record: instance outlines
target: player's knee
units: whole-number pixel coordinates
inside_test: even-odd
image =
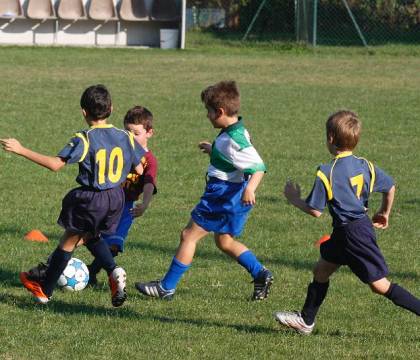
[[[230,242],[225,240],[220,240],[220,239],[216,241],[216,245],[221,251],[225,252],[229,250],[230,248]]]
[[[381,295],[385,295],[388,291],[391,284],[386,278],[373,282],[371,284],[370,282],[369,286],[372,292]]]
[[[184,242],[182,243],[189,242],[197,242],[192,235],[191,237],[191,232],[189,228],[185,228],[181,231],[180,238],[180,242]]]
[[[330,272],[327,271],[321,267],[317,266],[315,266],[313,270],[313,275],[314,279],[318,282],[326,282],[329,280]]]

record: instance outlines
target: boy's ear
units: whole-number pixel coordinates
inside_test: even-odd
[[[146,133],[147,137],[149,138],[153,136],[154,134],[154,129],[152,128],[153,129],[149,129]]]
[[[224,109],[223,108],[220,108],[216,109],[216,114],[219,119],[222,116],[226,115],[226,113]]]
[[[86,118],[87,117],[87,113],[85,109],[81,108],[83,109],[81,109],[83,117]]]
[[[334,144],[334,137],[332,135],[328,134],[327,136],[327,140],[329,144]]]

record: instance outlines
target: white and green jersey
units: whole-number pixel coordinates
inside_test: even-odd
[[[238,183],[244,181],[245,175],[249,175],[259,171],[265,171],[266,169],[263,161],[250,141],[250,136],[243,124],[240,118],[238,122],[222,130],[213,143],[210,158],[210,164],[208,168],[208,176],[217,178],[223,180]]]

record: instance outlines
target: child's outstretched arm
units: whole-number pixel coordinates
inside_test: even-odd
[[[383,193],[382,202],[381,206],[380,208],[372,218],[373,223],[374,227],[382,229],[386,229],[388,227],[389,223],[389,217],[392,207],[394,199],[395,193],[395,185],[391,187],[391,188],[387,193]]]
[[[4,150],[10,152],[15,153],[37,164],[47,168],[52,171],[57,171],[61,169],[66,163],[62,158],[44,155],[33,151],[21,145],[19,141],[10,137],[9,139],[0,139],[0,142]]]
[[[287,181],[284,190],[284,194],[287,199],[290,203],[304,212],[315,217],[319,217],[323,214],[321,212],[310,207],[309,207],[303,199],[301,199],[301,190],[299,185],[297,184],[293,184],[291,180]]]
[[[242,200],[243,204],[248,205],[254,205],[256,202],[255,192],[262,179],[264,175],[264,171],[258,171],[252,174],[244,191],[242,196]]]
[[[133,217],[138,217],[143,215],[147,209],[153,197],[154,190],[155,188],[154,184],[150,183],[146,183],[143,188],[142,203],[138,204],[132,209],[130,211]]]

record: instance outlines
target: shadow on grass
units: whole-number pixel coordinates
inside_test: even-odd
[[[14,296],[0,292],[0,302],[12,305],[26,311],[42,310],[63,315],[77,315],[82,314],[87,315],[109,317],[144,320],[172,324],[183,324],[188,326],[205,327],[228,328],[241,332],[248,333],[275,333],[278,331],[273,328],[260,325],[236,324],[200,319],[184,319],[151,314],[144,314],[125,307],[117,309],[112,309],[103,307],[84,304],[74,304],[56,300],[52,301],[46,305],[36,304],[29,295],[24,297],[20,296]]]
[[[12,271],[2,268],[0,268],[0,283],[3,285],[15,287],[21,287],[21,284],[18,278],[18,274],[16,272]]]
[[[273,264],[297,270],[303,270],[312,271],[318,259],[296,259],[284,256],[276,256],[272,257],[264,256],[259,257],[263,264]],[[168,267],[171,260],[176,251],[176,247],[171,247],[159,245],[154,243],[138,242],[132,242],[127,244],[128,248],[138,249],[155,252],[168,258]],[[215,248],[215,251],[211,251],[199,249],[195,255],[195,257],[202,258],[208,260],[215,260],[224,261],[232,263],[236,263],[233,260],[220,251]],[[395,272],[391,271],[390,278],[397,278],[402,280],[407,279],[416,280],[420,280],[420,274],[410,271],[397,271]],[[346,269],[350,271],[348,267],[343,266],[341,270]]]
[[[225,322],[211,321],[200,319],[185,319],[171,318],[163,316],[157,316],[154,315],[145,317],[149,320],[158,321],[164,323],[172,323],[190,325],[201,327],[207,327],[228,328],[233,329],[240,332],[251,333],[276,333],[278,332],[275,328],[267,327],[260,325],[231,324]]]
[[[274,264],[289,267],[298,270],[312,270],[316,260],[308,260],[292,259],[279,256],[277,257],[259,256],[257,257],[265,264]],[[137,249],[155,252],[168,258],[168,267],[172,258],[175,254],[177,245],[173,247],[164,246],[153,243],[140,242],[130,242],[126,244],[127,248]],[[208,260],[216,260],[230,262],[236,262],[217,249],[215,244],[215,251],[210,251],[203,249],[198,249],[194,257],[202,258]]]
[[[317,335],[324,335],[331,337],[348,338],[361,339],[364,341],[368,341],[369,338],[375,339],[388,340],[394,342],[401,341],[400,337],[396,337],[391,333],[385,334],[382,332],[377,332],[369,330],[369,334],[368,337],[366,333],[348,332],[344,330],[336,330],[334,331],[328,331],[324,333],[321,331],[317,332]],[[412,333],[411,336],[404,336],[404,341],[407,342],[417,343],[420,341],[420,337],[415,333]]]

